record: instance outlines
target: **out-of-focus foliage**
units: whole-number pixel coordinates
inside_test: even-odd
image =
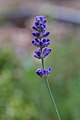
[[[51,66],[53,66],[53,73],[51,77],[51,80],[53,79],[54,81],[55,82],[51,81],[51,85],[54,91],[54,93],[57,99],[59,105],[59,109],[61,113],[61,116],[63,120],[79,120],[80,118],[80,92],[79,94],[80,88],[80,51],[79,53],[80,49],[80,42],[79,38],[73,35],[74,36],[68,36],[66,39],[65,37],[66,41],[67,42],[61,42],[57,43],[55,42],[53,50],[53,53],[50,59]],[[54,85],[54,89],[53,87]]]
[[[42,120],[47,119],[47,115],[49,107],[50,109],[49,103],[50,102],[45,99],[48,99],[47,94],[47,93],[43,84],[45,84],[41,81],[36,79],[38,78],[35,75],[35,69],[33,67],[25,69],[17,58],[11,50],[3,49],[4,50],[0,50],[0,120]]]
[[[52,105],[49,98],[45,83],[43,80],[35,75],[36,66],[36,62],[33,66],[24,67],[23,62],[19,61],[15,54],[10,50],[4,49],[0,51],[0,120],[56,120],[56,115],[53,109],[52,110]],[[80,52],[79,54],[80,48],[80,41],[75,37],[71,37],[66,40],[70,39],[70,41],[64,43],[64,42],[56,43],[56,42],[51,46],[53,50],[51,55],[49,56],[51,57],[46,60],[47,65],[45,66],[50,66],[50,65],[54,68],[50,77],[50,85],[53,93],[62,118],[64,120],[80,120],[80,97],[79,93],[80,89]],[[28,61],[26,59],[26,65]]]
[[[21,68],[19,62],[13,53],[8,50],[3,50],[1,51],[0,52],[0,120],[23,120],[21,119],[26,120],[26,119],[28,120],[35,117],[35,110],[36,112],[35,108],[29,100],[28,97],[30,95],[26,95],[30,92],[27,93],[27,88],[28,90],[26,80],[24,78],[22,74],[23,73]]]

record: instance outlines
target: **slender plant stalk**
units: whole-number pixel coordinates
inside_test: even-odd
[[[47,47],[50,43],[50,40],[44,37],[47,37],[50,33],[51,32],[46,32],[47,25],[46,24],[47,21],[44,16],[36,16],[35,22],[33,27],[32,25],[33,30],[35,30],[35,32],[32,32],[32,35],[36,38],[32,40],[32,44],[40,48],[38,49],[34,52],[34,57],[38,59],[41,59],[42,63],[42,68],[38,68],[36,71],[36,74],[39,76],[44,78],[48,91],[53,105],[55,109],[55,111],[57,115],[57,120],[61,120],[60,117],[56,104],[51,90],[47,76],[51,73],[51,67],[49,67],[45,69],[44,62],[44,58],[48,56],[50,54],[51,50],[51,48],[47,48]]]
[[[45,82],[48,90],[49,94],[50,97],[54,108],[57,115],[57,120],[61,120],[58,110],[57,106],[55,101],[50,87],[49,82],[47,77],[44,77]],[[44,59],[42,59],[42,66],[44,70]]]

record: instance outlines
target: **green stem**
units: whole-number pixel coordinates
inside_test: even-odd
[[[45,80],[48,90],[52,103],[55,109],[56,115],[57,113],[57,119],[60,120],[61,120],[60,117],[57,107],[57,106],[54,99],[52,92],[50,88],[49,82],[47,78],[45,78]]]
[[[44,59],[42,57],[42,66],[44,70]]]
[[[54,108],[57,115],[57,120],[61,120],[60,117],[57,106],[52,93],[49,83],[48,79],[45,77],[44,76],[45,81],[49,94],[50,97]],[[42,59],[42,66],[44,70],[44,59]]]

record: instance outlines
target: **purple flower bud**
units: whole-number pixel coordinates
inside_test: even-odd
[[[50,67],[46,69],[39,68],[36,70],[36,74],[41,77],[46,76],[50,74],[52,69]]]
[[[43,16],[37,16],[36,19],[36,21],[43,22],[45,19],[45,17]]]
[[[35,22],[35,23],[36,28],[39,24],[39,22]]]
[[[36,38],[32,40],[32,44],[33,44],[38,47],[40,47],[40,40],[37,38]]]
[[[42,21],[46,18],[44,16],[38,16],[41,21]]]
[[[45,24],[47,21],[45,18],[43,22]]]
[[[45,31],[45,28],[42,24],[40,27],[40,31]]]
[[[46,30],[46,22],[47,22],[44,16],[37,16],[35,22],[35,27],[33,27],[33,29],[41,32],[42,30],[42,32]],[[38,29],[35,28],[36,26],[37,28]]]
[[[40,48],[38,49],[34,52],[34,57],[40,59],[41,59],[41,52]]]
[[[51,48],[43,48],[42,52],[42,56],[40,57],[44,58],[50,54],[51,50]]]
[[[36,26],[32,26],[32,30],[33,29],[37,31],[38,30]]]
[[[48,39],[42,39],[40,42],[40,46],[42,47],[46,47],[50,44],[50,40]]]
[[[48,27],[44,24],[43,23],[44,28],[46,28]]]
[[[50,67],[46,69],[46,75],[50,74],[52,70],[52,68]]]
[[[38,32],[32,32],[32,35],[36,37],[40,37],[40,33]]]
[[[43,33],[42,37],[47,37],[50,33],[51,32],[47,32]]]
[[[36,71],[36,74],[41,77],[44,75],[44,70],[40,68],[39,67]]]

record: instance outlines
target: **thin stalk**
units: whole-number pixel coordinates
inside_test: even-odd
[[[49,94],[50,97],[54,108],[57,115],[57,120],[61,120],[58,110],[57,106],[52,93],[49,83],[48,79],[45,77],[44,78],[45,81]],[[42,66],[44,70],[44,59],[42,59]]]
[[[42,57],[42,66],[44,70],[44,59]]]

